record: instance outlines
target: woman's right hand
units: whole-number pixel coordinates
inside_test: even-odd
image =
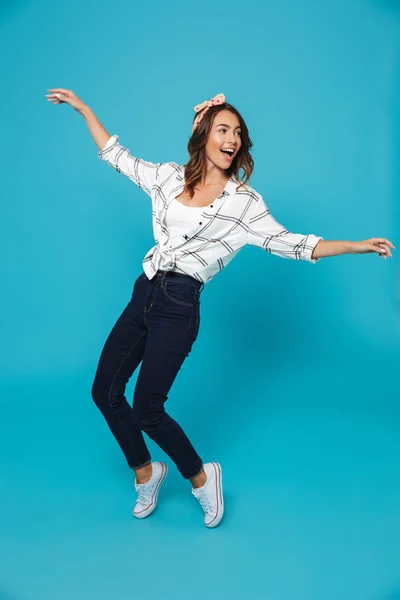
[[[68,104],[79,113],[81,114],[86,105],[70,90],[68,90],[61,88],[56,88],[47,90],[52,93],[46,95],[48,101],[54,104],[59,104],[66,103]]]
[[[111,135],[107,132],[91,109],[78,98],[72,91],[61,88],[56,88],[54,89],[49,89],[50,94],[46,95],[48,101],[54,104],[60,104],[64,103],[68,104],[83,116],[90,132],[99,150],[103,150]]]

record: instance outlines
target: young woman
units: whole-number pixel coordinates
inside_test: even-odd
[[[205,464],[180,426],[166,412],[164,406],[173,383],[198,334],[200,319],[200,295],[204,285],[226,266],[244,245],[252,244],[278,256],[315,263],[320,258],[344,254],[377,253],[385,258],[391,255],[392,242],[383,238],[374,238],[359,242],[325,241],[320,237],[292,233],[274,220],[260,194],[246,184],[254,170],[250,150],[252,146],[247,127],[240,113],[221,94],[197,106],[188,145],[189,161],[184,167],[172,162],[154,164],[132,156],[127,149],[119,144],[117,136],[110,136],[90,109],[71,91],[59,88],[49,90],[48,101],[55,104],[67,103],[83,116],[99,151],[99,157],[139,186],[151,197],[155,245],[146,255],[143,262],[144,271],[135,282],[131,299],[109,335],[100,358],[92,390],[93,399],[101,411],[135,475],[135,488],[138,494],[133,513],[136,518],[148,517],[155,509],[160,488],[167,474],[167,464],[152,461],[143,437],[143,431],[160,446],[176,465],[183,477],[191,481],[193,493],[205,513],[204,524],[213,528],[221,521],[224,510],[221,466],[215,462]],[[133,406],[129,405],[124,395],[127,382],[142,362],[135,388]]]

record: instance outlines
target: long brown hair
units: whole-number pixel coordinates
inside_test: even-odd
[[[249,136],[248,129],[244,120],[240,113],[231,104],[226,103],[211,107],[207,110],[191,136],[188,143],[189,160],[185,167],[185,190],[193,199],[195,186],[200,182],[205,174],[206,166],[206,157],[205,148],[212,126],[215,116],[222,110],[228,110],[237,116],[240,124],[241,132],[241,146],[231,165],[226,171],[229,177],[234,176],[240,184],[239,187],[243,186],[249,180],[254,168],[254,162],[250,150],[253,144]],[[244,173],[242,178],[239,174],[242,169]],[[198,112],[193,120],[198,116]]]

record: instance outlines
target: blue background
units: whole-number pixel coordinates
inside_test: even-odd
[[[134,499],[132,475],[89,394],[101,347],[130,294],[144,255],[153,244],[150,202],[145,194],[97,159],[97,150],[81,117],[69,107],[50,105],[44,97],[50,87],[73,89],[132,153],[148,160],[185,162],[194,105],[221,92],[242,112],[254,143],[255,172],[251,184],[262,194],[275,217],[292,231],[354,241],[383,235],[399,246],[400,136],[399,4],[392,0],[304,0],[169,2],[37,2],[3,2],[0,10],[1,92],[2,238],[0,460],[0,600],[141,599],[400,600],[400,459],[398,386],[399,352],[399,259],[383,260],[374,255],[334,257],[314,265],[281,259],[248,246],[204,289],[200,335],[170,394],[169,411],[183,424],[205,461],[218,460],[223,466],[227,514],[220,528],[209,532],[187,484],[172,467],[155,514],[148,521],[135,521],[130,513]],[[164,455],[150,443],[156,461]],[[127,389],[131,398],[135,376]]]

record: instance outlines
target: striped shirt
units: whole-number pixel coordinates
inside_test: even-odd
[[[318,260],[312,258],[312,253],[319,240],[324,238],[312,234],[306,235],[291,232],[286,229],[273,218],[261,195],[247,185],[237,189],[240,184],[239,180],[232,176],[227,182],[224,190],[211,204],[195,215],[192,226],[178,236],[171,237],[166,222],[167,211],[172,201],[184,191],[184,167],[173,162],[163,163],[151,163],[132,156],[128,149],[119,144],[117,135],[112,135],[102,150],[97,155],[120,173],[126,176],[150,196],[152,203],[152,219],[154,236],[156,243],[147,253],[143,262],[143,268],[148,278],[152,279],[160,267],[188,274],[204,284],[211,280],[217,273],[223,269],[246,244],[257,246],[268,252],[284,258],[301,260],[314,263]]]

